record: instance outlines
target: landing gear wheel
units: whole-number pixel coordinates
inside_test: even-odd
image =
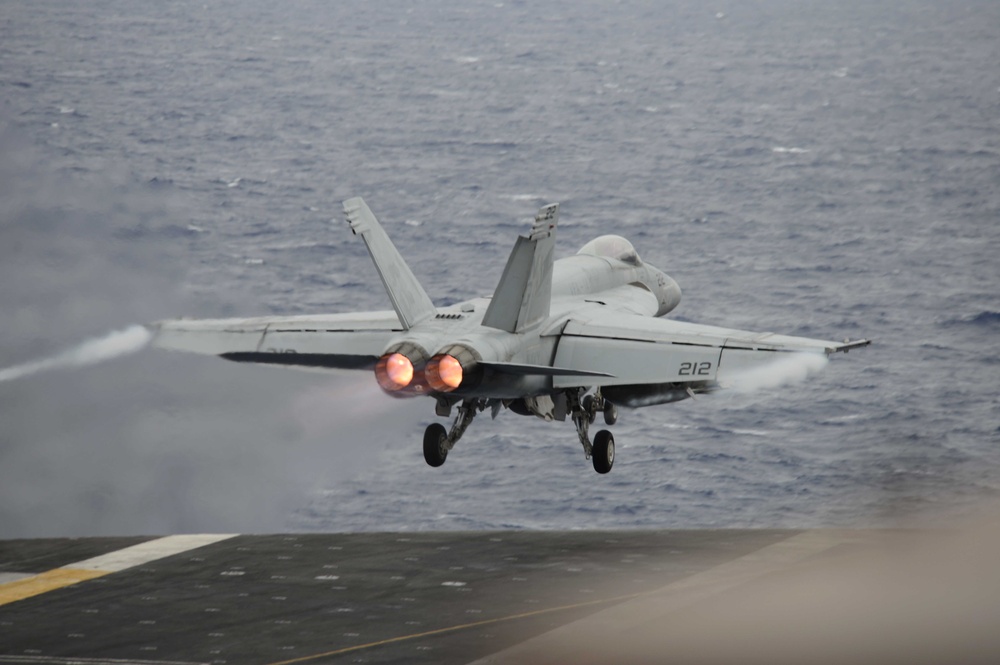
[[[610,426],[616,424],[618,417],[618,411],[615,405],[606,401],[603,412],[605,423]]]
[[[588,414],[589,421],[592,425],[596,417],[596,410],[594,405],[595,397],[588,394],[583,397],[581,404],[583,411]]]
[[[423,449],[425,461],[432,467],[439,467],[445,463],[448,452],[444,445],[447,437],[446,429],[439,423],[433,423],[426,428],[423,441]]]
[[[592,454],[593,465],[596,472],[601,474],[605,474],[609,472],[613,466],[615,455],[615,445],[614,438],[611,432],[607,430],[601,430],[597,434],[594,440]]]

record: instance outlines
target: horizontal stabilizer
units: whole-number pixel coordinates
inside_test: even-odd
[[[355,234],[361,236],[365,243],[403,328],[408,329],[420,322],[435,316],[437,312],[432,302],[372,212],[360,196],[343,201],[343,205],[347,220]]]

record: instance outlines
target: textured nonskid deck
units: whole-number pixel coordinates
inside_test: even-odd
[[[923,662],[922,657],[960,659],[953,662],[994,662],[1000,651],[999,581],[994,571],[998,542],[993,531],[930,537],[927,532],[836,530],[676,530],[668,531],[482,532],[275,535],[196,535],[153,538],[0,541],[0,663],[99,664],[241,663],[271,665],[299,663],[468,663],[743,662]]]

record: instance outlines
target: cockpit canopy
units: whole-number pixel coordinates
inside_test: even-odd
[[[641,266],[642,262],[632,244],[626,238],[616,235],[605,235],[594,239],[586,244],[579,250],[578,254],[590,255],[615,259],[634,266]]]

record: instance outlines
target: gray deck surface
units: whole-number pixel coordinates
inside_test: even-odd
[[[133,662],[275,663],[363,645],[373,646],[303,661],[319,663],[465,663],[493,653],[614,604],[602,601],[656,588],[726,562],[788,537],[794,532],[771,530],[741,531],[573,532],[552,533],[520,532],[240,536],[179,555],[0,606],[0,662],[62,662],[58,658],[120,659]],[[0,541],[0,572],[37,572],[130,545],[143,539]],[[455,629],[424,637],[408,637],[451,627]]]
[[[224,535],[0,541],[0,663],[67,665],[162,665],[184,663],[287,665],[294,663],[474,663],[478,665],[536,665],[630,663],[762,664],[1000,662],[1000,528],[990,523],[970,529],[945,531],[865,530],[721,530],[331,534],[245,536]]]

